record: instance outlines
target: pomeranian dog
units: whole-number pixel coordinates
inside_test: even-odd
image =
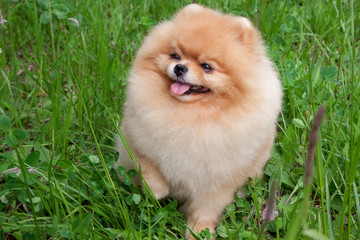
[[[179,200],[182,204],[181,209],[187,217],[187,225],[199,232],[207,227],[213,233],[224,209],[233,199],[233,193],[240,190],[249,178],[261,177],[263,168],[269,157],[276,133],[276,121],[281,109],[282,96],[281,85],[272,63],[268,57],[260,34],[250,21],[243,17],[222,14],[211,9],[193,3],[179,11],[172,20],[163,22],[154,27],[143,43],[137,54],[128,82],[128,96],[124,111],[121,129],[145,180],[157,199],[169,196]],[[123,144],[120,140],[117,145],[121,156],[115,167],[121,165],[129,169],[137,169],[127,152]],[[187,230],[187,238],[193,238]]]

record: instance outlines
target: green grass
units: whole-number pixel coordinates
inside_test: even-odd
[[[158,22],[169,18],[175,11],[192,1],[163,1],[38,0],[1,0],[0,9],[6,22],[0,26],[0,187],[0,238],[7,239],[170,239],[183,238],[185,219],[179,211],[175,200],[155,201],[150,194],[144,194],[130,182],[134,172],[121,172],[125,179],[124,183],[119,182],[111,166],[118,157],[113,145],[126,95],[126,80],[135,53],[149,29]],[[264,179],[250,182],[246,187],[249,196],[245,199],[236,198],[227,208],[218,229],[217,239],[360,239],[360,112],[360,69],[359,65],[360,33],[360,2],[355,0],[289,1],[214,1],[198,1],[221,11],[249,17],[260,29],[283,82],[284,96],[283,110],[279,119],[279,130],[272,157],[266,167]],[[324,104],[326,108],[315,156],[311,186],[304,186],[304,165],[309,133],[317,109]],[[276,198],[276,219],[265,223],[261,218],[273,179],[278,179]],[[67,18],[75,18],[80,22],[78,26]]]

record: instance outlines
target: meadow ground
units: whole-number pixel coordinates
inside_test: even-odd
[[[121,0],[1,0],[0,7],[3,18],[0,23],[0,239],[172,239],[183,238],[185,219],[177,209],[178,203],[174,200],[155,201],[149,194],[144,194],[130,182],[135,172],[118,171],[125,178],[123,183],[118,181],[112,166],[118,156],[113,146],[115,133],[121,120],[121,110],[126,97],[126,81],[133,58],[144,36],[154,24],[170,17],[175,11],[192,1]],[[279,130],[272,156],[266,167],[264,179],[249,181],[246,187],[247,199],[235,198],[233,203],[227,207],[217,231],[217,239],[360,239],[360,205],[359,201],[360,183],[360,72],[359,61],[360,27],[360,2],[353,0],[289,1],[214,0],[198,2],[225,12],[249,17],[263,34],[269,53],[281,77],[284,91],[283,109],[278,121]],[[304,184],[304,167],[310,130],[317,109],[324,103],[326,110],[319,134],[310,187]],[[271,184],[276,179],[276,218],[265,222],[263,215]],[[209,238],[209,233],[203,232],[202,237]]]

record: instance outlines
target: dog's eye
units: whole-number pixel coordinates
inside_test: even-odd
[[[181,59],[179,55],[175,53],[176,54],[172,54],[170,55],[172,59],[179,60]]]
[[[205,72],[209,73],[213,70],[211,66],[210,65],[206,63],[202,63],[200,66],[202,67]]]

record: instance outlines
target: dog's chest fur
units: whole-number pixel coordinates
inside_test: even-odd
[[[218,121],[208,122],[199,125],[195,124],[190,125],[178,123],[171,124],[163,122],[170,119],[155,117],[159,114],[150,114],[149,118],[138,119],[137,123],[131,122],[131,131],[128,132],[130,143],[135,146],[141,153],[145,155],[157,165],[171,186],[183,188],[187,191],[206,191],[207,187],[214,189],[218,185],[219,188],[226,179],[238,174],[245,174],[242,169],[247,169],[254,159],[257,151],[266,137],[266,132],[263,131],[260,123],[257,130],[246,127],[247,123],[242,121],[229,123]],[[163,126],[172,126],[166,128]],[[126,128],[126,120],[124,124]]]

